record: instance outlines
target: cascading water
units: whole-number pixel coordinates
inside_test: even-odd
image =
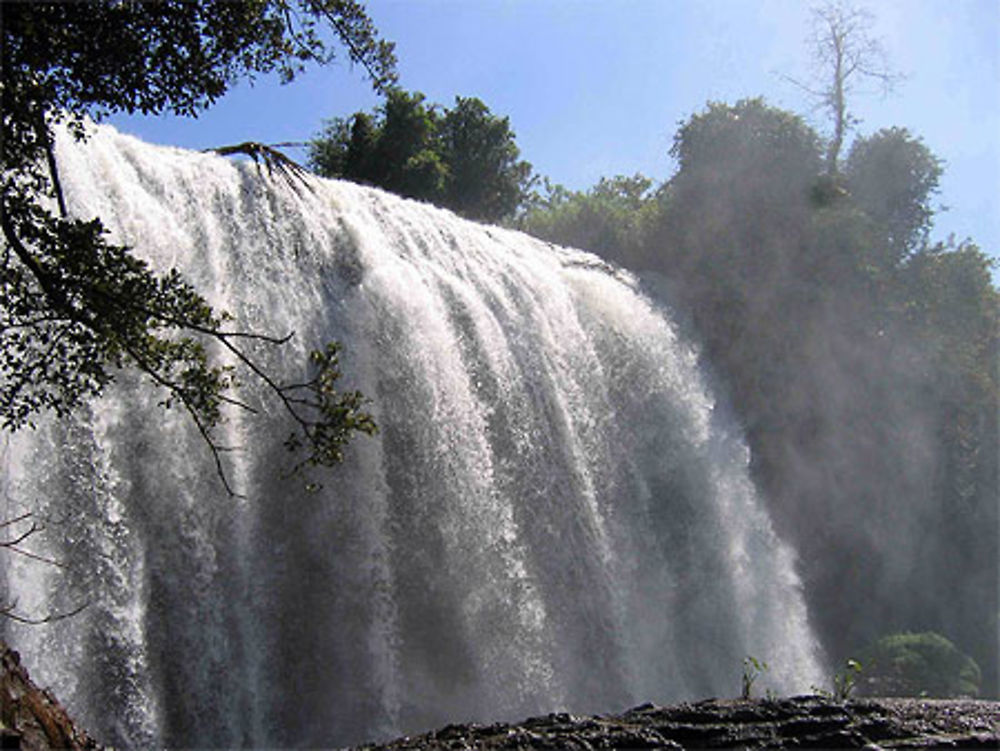
[[[297,188],[220,157],[148,145],[103,126],[82,146],[63,140],[57,153],[71,214],[98,217],[158,271],[178,267],[214,305],[232,313],[243,328],[296,336],[270,361],[287,379],[301,378],[307,350],[335,338],[344,344],[344,382],[369,396],[381,433],[353,440],[346,462],[313,494],[288,477],[282,415],[231,416],[224,442],[241,446],[229,472],[243,499],[226,497],[206,447],[182,413],[158,408],[159,393],[124,374],[113,390],[69,421],[50,421],[5,440],[3,484],[7,518],[26,508],[47,522],[34,550],[68,564],[62,569],[22,558],[5,560],[7,593],[26,611],[45,613],[90,604],[76,617],[39,627],[5,626],[38,680],[52,687],[84,725],[106,742],[124,746],[325,745],[351,743],[459,720],[515,718],[550,710],[613,711],[635,703],[737,694],[744,655],[769,661],[768,684],[781,692],[805,689],[822,675],[790,551],[777,539],[747,477],[747,449],[724,427],[691,352],[665,315],[638,292],[635,280],[586,254],[546,245],[515,232],[473,224],[440,210],[353,185],[315,179]]]

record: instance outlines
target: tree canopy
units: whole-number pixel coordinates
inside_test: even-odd
[[[887,263],[896,263],[925,244],[934,213],[930,202],[937,189],[942,170],[941,162],[918,138],[914,138],[905,128],[894,127],[881,130],[871,136],[858,138],[851,146],[845,169],[846,186],[856,204],[864,207],[866,213],[879,228],[889,254]]]
[[[532,180],[530,164],[522,160],[508,118],[495,115],[477,98],[456,97],[454,108],[426,106],[424,94],[393,88],[387,91],[385,102],[373,114],[359,112],[348,118],[334,118],[310,146],[310,163],[319,174],[377,186],[404,196],[436,203],[471,219],[495,222],[511,216],[526,201]]]
[[[288,387],[270,377],[245,346],[248,341],[278,346],[286,337],[232,329],[226,313],[216,311],[176,272],[157,275],[128,248],[109,243],[99,217],[83,220],[66,216],[53,149],[55,124],[65,120],[76,138],[85,139],[84,119],[119,112],[196,114],[216,101],[237,79],[275,71],[289,81],[309,62],[325,63],[342,53],[365,70],[378,89],[395,79],[393,46],[379,38],[362,5],[354,0],[258,0],[246,3],[166,1],[162,2],[16,3],[4,5],[2,40],[2,175],[4,255],[0,267],[0,424],[11,431],[30,424],[41,412],[69,413],[82,401],[102,392],[122,368],[137,369],[167,393],[163,404],[183,406],[209,444],[224,482],[225,476],[212,430],[223,418],[223,405],[240,405],[234,370],[216,363],[208,343],[227,351],[285,407],[297,426],[288,445],[306,450],[305,463],[330,464],[341,458],[340,448],[352,431],[371,432],[375,427],[359,393],[340,393],[332,386],[339,376],[336,344],[314,351],[311,377]],[[326,42],[329,29],[337,45]]]
[[[588,191],[570,191],[560,185],[553,186],[545,181],[545,195],[537,195],[517,223],[520,227],[540,238],[568,246],[589,249],[615,262],[634,267],[643,265],[641,257],[645,251],[645,233],[648,225],[656,215],[656,193],[653,180],[639,173],[629,176],[620,175],[602,179]]]
[[[935,632],[913,633],[906,632],[887,635],[879,639],[863,653],[865,694],[879,696],[977,697],[981,687],[981,670],[974,660],[957,649],[949,639]]]

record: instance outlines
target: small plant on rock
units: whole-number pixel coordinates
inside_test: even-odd
[[[768,667],[767,663],[752,656],[748,656],[744,658],[743,665],[741,698],[747,700],[752,698],[753,686],[762,673],[767,671]]]
[[[846,701],[850,696],[856,685],[862,669],[861,663],[853,659],[846,660],[844,670],[838,673],[833,676],[833,698],[839,701]]]

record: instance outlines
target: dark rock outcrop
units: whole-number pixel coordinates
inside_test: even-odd
[[[364,745],[365,750],[442,749],[687,749],[710,748],[749,749],[820,748],[910,749],[915,748],[1000,748],[1000,703],[968,700],[881,699],[839,701],[818,695],[776,700],[710,700],[667,707],[644,705],[615,716],[579,716],[556,714],[533,718],[519,724],[453,725],[424,735],[402,738],[383,745]]]
[[[101,747],[83,731],[76,727],[64,709],[49,691],[40,689],[32,682],[27,672],[20,662],[19,654],[0,641],[0,749],[22,749],[26,751],[45,751],[49,749],[96,750]]]

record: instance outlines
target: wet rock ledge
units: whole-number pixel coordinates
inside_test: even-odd
[[[77,751],[92,751],[99,748],[95,741],[82,730],[76,727],[66,712],[49,690],[40,690],[31,680],[26,670],[21,664],[19,654],[0,641],[0,748],[29,751],[53,749],[73,749]]]
[[[454,725],[423,735],[398,739],[387,744],[362,746],[365,751],[428,749],[687,749],[716,748],[743,749],[826,748],[902,749],[959,748],[1000,748],[1000,702],[964,700],[884,699],[838,701],[818,695],[772,700],[710,700],[667,707],[644,705],[615,716],[576,716],[562,713],[536,717],[518,724]]]

